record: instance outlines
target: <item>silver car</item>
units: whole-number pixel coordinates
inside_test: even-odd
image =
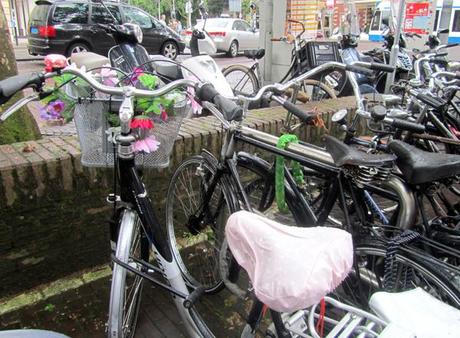
[[[206,24],[205,29],[213,39],[217,49],[220,52],[226,52],[229,56],[233,57],[237,56],[238,52],[243,50],[258,49],[259,47],[259,32],[255,30],[245,21],[240,19],[224,18],[211,18],[206,20]],[[185,40],[188,46],[189,44],[192,31],[188,30],[185,33]],[[199,29],[203,28],[204,21],[199,21],[195,27],[195,28]]]

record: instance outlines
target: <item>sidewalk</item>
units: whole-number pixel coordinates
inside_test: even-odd
[[[18,40],[18,44],[17,46],[15,41],[13,41],[13,46],[15,53],[16,57],[16,61],[27,61],[42,60],[45,58],[42,56],[36,56],[30,55],[27,49],[27,38],[19,38]]]

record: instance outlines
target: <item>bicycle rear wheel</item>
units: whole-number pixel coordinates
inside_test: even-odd
[[[231,65],[222,70],[224,77],[231,87],[235,95],[240,95],[251,96],[255,94],[260,88],[258,80],[252,69],[243,65]]]
[[[143,285],[143,278],[128,271],[118,264],[114,264],[112,279],[109,310],[108,331],[110,337],[133,337],[136,329]],[[121,213],[119,229],[119,233],[115,255],[117,259],[135,268],[140,268],[133,258],[147,261],[149,257],[149,245],[148,240],[144,235],[142,229],[141,222],[136,212],[130,210],[126,210]]]

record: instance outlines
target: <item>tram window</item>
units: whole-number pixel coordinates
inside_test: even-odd
[[[438,26],[439,22],[440,10],[436,10],[435,18],[434,27],[434,31],[436,31],[440,28]]]
[[[389,27],[390,13],[390,11],[384,11],[382,14],[382,22],[380,27],[381,31],[384,27],[384,26]]]
[[[376,11],[374,14],[372,21],[371,28],[372,31],[378,31],[379,29],[380,23],[380,19],[381,13],[380,11]]]
[[[452,26],[452,32],[460,32],[460,10],[456,10],[454,16],[454,18]]]

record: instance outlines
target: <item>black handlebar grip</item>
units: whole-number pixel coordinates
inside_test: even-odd
[[[366,68],[353,65],[346,65],[345,69],[348,71],[354,72],[355,73],[359,73],[368,76],[373,76],[374,74],[372,70]]]
[[[185,300],[184,299],[183,304],[186,309],[190,309],[200,297],[204,294],[205,290],[205,287],[201,286],[199,286],[189,294]]]
[[[27,74],[23,74],[10,77],[0,81],[0,104],[7,102],[11,96],[12,96],[17,92],[25,88],[30,86],[34,86],[38,87],[42,84],[44,80],[44,75],[37,73],[29,73]]]
[[[215,104],[222,113],[227,121],[234,121],[232,120],[241,121],[243,114],[243,109],[233,101],[219,94],[212,84],[208,83],[198,88],[196,94],[198,98],[202,101],[207,101]]]
[[[212,84],[208,83],[205,83],[198,88],[196,92],[196,96],[197,96],[199,100],[203,101],[214,102],[214,97],[219,94]]]
[[[418,133],[420,134],[425,133],[425,126],[421,124],[404,120],[400,119],[394,118],[391,124],[393,127],[404,130],[413,132]]]
[[[297,117],[304,122],[308,123],[312,121],[316,116],[315,114],[309,114],[305,112],[297,106],[291,102],[287,100],[284,100],[283,104],[282,104],[284,108]]]
[[[426,94],[420,93],[419,92],[416,96],[417,99],[437,110],[441,109],[444,105],[445,107],[446,102],[438,98],[433,97]]]
[[[395,69],[396,68],[389,65],[381,63],[378,63],[372,62],[371,61],[369,69],[379,71],[391,73],[391,71],[392,73]]]
[[[451,44],[447,44],[446,47],[447,48],[455,47],[460,45],[459,43],[453,43]]]
[[[243,108],[237,104],[233,101],[219,94],[214,97],[213,103],[220,109],[224,116],[227,121],[241,121],[243,116]]]

